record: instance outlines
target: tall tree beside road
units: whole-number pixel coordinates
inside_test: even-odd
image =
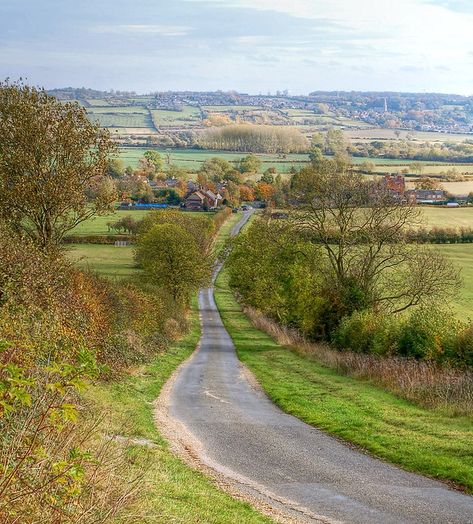
[[[324,282],[322,294],[330,299],[327,303],[335,322],[354,311],[366,309],[395,313],[420,305],[447,298],[458,286],[459,280],[457,272],[446,258],[425,247],[408,243],[405,236],[407,231],[415,228],[419,221],[419,210],[391,193],[384,185],[369,181],[336,159],[321,162],[295,176],[292,183],[293,197],[299,204],[292,214],[293,227],[309,241],[322,249],[326,263],[321,274]]]
[[[191,233],[178,224],[165,223],[154,225],[139,237],[136,253],[136,259],[145,272],[148,280],[169,295],[178,306],[188,306],[191,294],[204,284],[210,275],[210,259],[204,256],[197,242]]]

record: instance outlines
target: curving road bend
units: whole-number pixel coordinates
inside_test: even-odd
[[[168,416],[186,430],[181,438],[196,451],[201,462],[233,482],[239,491],[256,498],[300,522],[348,523],[359,524],[440,523],[473,524],[473,498],[450,489],[444,484],[404,471],[353,449],[320,431],[281,411],[254,385],[238,359],[231,338],[223,325],[213,297],[213,288],[201,290],[199,297],[202,328],[202,336],[199,348],[191,359],[180,369],[169,395]],[[251,214],[247,212],[232,232],[236,235]]]

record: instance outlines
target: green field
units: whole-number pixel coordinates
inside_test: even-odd
[[[473,229],[473,207],[467,207],[451,208],[435,206],[421,206],[422,214],[421,218],[423,226],[429,229],[433,227],[446,228],[466,228]]]
[[[446,255],[461,271],[461,275],[463,283],[460,295],[454,302],[454,309],[462,320],[469,321],[473,321],[473,244],[451,244],[447,245],[435,245],[431,247]]]
[[[114,245],[102,244],[77,243],[66,245],[68,257],[75,262],[79,267],[96,272],[106,277],[122,279],[133,276],[139,271],[135,266],[133,256],[133,246],[121,247],[115,247]],[[107,221],[114,222],[125,216],[131,216],[138,221],[151,212],[142,210],[130,211],[119,210],[112,214],[94,218],[82,223],[72,232],[71,236],[108,235]],[[231,226],[234,222],[236,215],[232,215],[231,219],[222,226],[221,234],[217,236],[216,244],[219,250],[224,242],[222,235],[228,235]],[[188,215],[203,216],[198,212],[187,212]],[[215,213],[209,212],[204,215],[212,218]]]
[[[190,127],[202,124],[200,111],[197,107],[187,106],[178,111],[149,109],[143,105],[133,105],[115,106],[103,100],[90,100],[87,111],[90,119],[98,122],[104,127],[118,131],[120,133],[128,134],[132,130],[142,129],[143,134],[154,134],[157,126],[164,128],[169,127]]]
[[[150,115],[148,111],[144,111],[140,108],[131,107],[129,108],[110,108],[95,108],[92,110],[89,109],[89,118],[90,120],[99,122],[102,127],[109,128],[140,128],[154,130],[154,126]]]
[[[130,216],[138,222],[153,210],[117,210],[113,213],[95,217],[85,221],[78,225],[70,234],[70,236],[79,236],[100,235],[117,234],[113,231],[109,233],[107,223],[110,222],[115,222],[126,216]],[[202,212],[185,212],[189,215],[202,215]],[[208,212],[204,215],[208,217],[212,217],[216,212]]]
[[[460,163],[454,164],[446,164],[440,163],[434,164],[430,163],[426,163],[422,173],[423,176],[435,175],[439,175],[453,169],[459,174],[468,176],[473,174],[473,165]],[[393,159],[392,164],[377,163],[376,159],[369,159],[375,163],[375,173],[390,173],[392,174],[401,173],[403,169],[408,168],[413,161],[403,164],[395,163],[400,161]],[[385,158],[380,162],[385,162]]]
[[[122,247],[116,247],[112,245],[88,244],[72,244],[67,246],[67,254],[68,258],[76,263],[79,268],[95,272],[105,277],[115,279],[122,279],[131,277],[137,274],[138,270],[135,265],[134,258],[134,249],[132,246]]]
[[[374,173],[400,173],[403,169],[408,168],[415,162],[423,165],[423,170],[422,175],[436,175],[454,169],[460,174],[466,174],[473,173],[473,164],[463,163],[456,163],[425,161],[419,161],[398,159],[386,158],[352,157],[352,161],[355,166],[359,165],[365,162],[372,162],[375,166]]]
[[[108,100],[104,99],[87,99],[86,101],[91,108],[98,107],[111,107],[112,105]],[[88,113],[92,110],[88,109]]]
[[[139,106],[109,106],[107,107],[95,107],[88,110],[88,112],[94,115],[101,114],[108,114],[112,113],[123,114],[141,114],[147,116],[149,115],[149,109]]]
[[[473,492],[473,456],[470,451],[473,438],[473,420],[468,417],[453,417],[436,410],[428,410],[417,406],[364,381],[342,376],[277,344],[268,336],[255,328],[244,314],[228,286],[228,276],[223,272],[218,278],[216,288],[216,299],[223,321],[235,344],[240,359],[248,366],[271,399],[285,411],[315,426],[354,444],[385,460],[399,465],[406,469],[442,479],[451,480]]]
[[[415,131],[411,130],[410,131],[402,130],[400,133],[399,139],[406,139],[408,135],[415,141],[439,143],[444,142],[461,142],[472,138],[471,134],[449,134],[434,132]],[[382,140],[398,140],[395,129],[378,128],[366,125],[367,129],[347,129],[347,136],[355,142],[365,142],[372,141],[377,139]]]
[[[132,216],[135,220],[139,220],[145,217],[150,211],[148,210],[134,210],[130,211],[126,210],[118,210],[113,213],[95,217],[83,222],[71,231],[70,235],[73,236],[98,235],[106,235],[110,233],[107,226],[107,222],[115,222],[128,215]]]
[[[225,106],[226,105],[210,105],[208,106],[202,106],[202,109],[207,112],[229,112],[252,111],[260,111],[264,109],[262,106],[258,106],[232,105],[234,106],[229,105]]]
[[[200,111],[198,108],[190,106],[185,106],[181,111],[159,110],[151,110],[151,114],[155,123],[160,127],[180,127],[201,125],[202,123],[200,116]]]
[[[413,162],[422,164],[425,166],[441,166],[450,165],[444,162],[424,161],[417,161],[406,159],[384,158],[357,157],[352,157],[353,164],[357,165],[367,161],[370,161],[380,166],[385,166],[398,165],[406,167],[410,166]]]
[[[159,149],[158,147],[157,151],[162,154],[166,161],[168,154],[171,163],[192,171],[198,171],[205,160],[214,157],[219,157],[231,162],[237,161],[249,153],[217,151],[210,150],[190,149],[177,150],[175,149]],[[262,172],[270,167],[275,167],[280,173],[289,172],[292,166],[299,167],[308,162],[308,155],[302,154],[288,154],[284,158],[278,155],[260,154],[258,156],[262,162]],[[144,152],[151,148],[143,147],[129,147],[120,149],[120,157],[126,165],[137,168],[139,160],[143,156]]]
[[[159,149],[155,149],[162,154],[165,158],[169,155],[170,162],[193,171],[197,171],[205,160],[212,157],[220,157],[232,162],[236,161],[245,156],[247,153],[194,149]],[[270,167],[275,167],[279,173],[289,173],[291,167],[300,168],[309,162],[308,154],[289,154],[285,155],[257,154],[262,162],[261,172]],[[375,165],[374,173],[397,173],[412,165],[413,161],[386,158],[376,159],[361,157],[353,157],[352,161],[356,166],[366,161],[372,161]],[[423,175],[436,174],[455,168],[459,174],[473,174],[473,164],[457,164],[438,162],[420,162],[425,166]],[[137,167],[139,159],[148,148],[144,147],[121,147],[120,152],[120,157],[126,165]]]

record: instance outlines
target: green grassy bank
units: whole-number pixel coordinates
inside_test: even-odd
[[[113,521],[117,524],[133,522],[156,524],[180,523],[225,524],[236,522],[244,524],[270,524],[272,520],[262,515],[248,504],[234,499],[216,487],[207,477],[187,466],[171,452],[167,443],[161,436],[153,418],[153,402],[159,395],[161,389],[173,372],[195,349],[201,334],[197,303],[195,299],[189,317],[189,330],[186,336],[169,348],[156,354],[151,362],[133,370],[124,378],[106,383],[98,383],[86,392],[94,412],[107,414],[103,432],[131,439],[125,450],[129,460],[130,476],[143,477],[139,492],[131,506],[118,518]],[[80,264],[111,278],[124,278],[138,271],[133,264],[133,247],[119,248],[112,246],[79,244],[70,247],[70,255]],[[222,227],[216,241],[216,245],[222,245],[240,215],[232,215]],[[146,444],[145,453],[135,453],[143,447],[135,442]]]
[[[131,473],[139,476],[144,472],[143,486],[132,506],[115,523],[140,522],[158,524],[178,523],[227,524],[231,522],[246,524],[261,524],[273,522],[245,503],[238,501],[221,491],[208,479],[202,474],[190,468],[170,452],[168,444],[161,436],[153,421],[153,402],[158,396],[162,387],[178,365],[193,353],[200,336],[200,328],[197,310],[195,304],[190,317],[190,331],[181,341],[155,357],[151,363],[135,370],[133,374],[124,379],[105,384],[96,385],[88,391],[88,397],[98,411],[105,411],[109,414],[107,422],[107,432],[134,439],[145,439],[153,446],[148,448],[146,454],[138,454],[130,463]],[[136,445],[129,444],[126,451],[131,457],[136,449]]]
[[[416,406],[364,381],[342,376],[279,345],[268,336],[254,327],[242,311],[228,285],[228,276],[224,270],[216,282],[216,299],[223,321],[235,344],[240,358],[252,371],[271,399],[285,411],[298,417],[308,423],[355,444],[377,456],[411,471],[454,482],[473,493],[473,455],[470,450],[473,439],[473,419],[466,417],[449,417],[439,411],[429,410]]]

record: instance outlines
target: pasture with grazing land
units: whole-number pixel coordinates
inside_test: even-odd
[[[149,111],[140,108],[128,107],[120,108],[108,107],[106,108],[95,108],[89,111],[89,118],[93,121],[98,121],[102,127],[109,128],[141,128],[152,133],[154,126]]]
[[[461,272],[462,284],[460,293],[453,303],[453,307],[459,318],[465,321],[473,321],[473,244],[469,243],[465,244],[456,244],[434,245],[432,248],[447,256]]]
[[[181,150],[143,147],[122,147],[120,150],[120,157],[126,165],[133,167],[137,167],[140,159],[146,150],[154,149],[161,154],[167,163],[168,156],[170,163],[187,169],[194,172],[199,170],[205,160],[214,157],[222,158],[230,162],[236,162],[248,153],[217,151],[198,149],[185,149]],[[261,172],[273,166],[279,172],[284,173],[288,173],[292,167],[300,168],[310,160],[307,154],[288,154],[283,156],[279,155],[257,154],[262,162]]]
[[[115,222],[127,216],[131,216],[135,221],[139,221],[153,210],[126,210],[119,209],[114,212],[106,215],[98,216],[89,219],[83,222],[70,232],[70,236],[82,236],[116,234],[116,231],[109,231],[107,224],[109,222]],[[204,213],[200,212],[187,211],[186,214],[200,216]],[[206,212],[204,216],[212,217],[216,213],[212,212]]]
[[[424,131],[402,130],[370,127],[365,129],[347,129],[346,132],[347,137],[358,142],[370,142],[374,140],[387,140],[410,139],[414,141],[438,143],[449,142],[462,142],[466,140],[470,140],[472,136],[468,134],[454,133],[445,133]],[[399,139],[395,132],[399,131]]]
[[[197,108],[189,106],[185,106],[181,111],[175,111],[156,109],[150,110],[151,116],[156,127],[162,128],[171,127],[180,127],[201,125],[202,123],[200,110]]]
[[[114,279],[122,279],[131,277],[139,272],[134,261],[134,250],[133,246],[119,247],[112,245],[86,244],[72,244],[67,246],[67,254],[70,260],[74,262],[81,268],[89,271],[96,272],[103,276]]]
[[[421,221],[423,227],[430,228],[438,227],[439,228],[466,228],[473,229],[473,207],[462,207],[452,208],[437,206],[422,206]]]
[[[150,211],[148,210],[116,210],[115,212],[105,215],[93,217],[81,223],[71,231],[70,236],[77,236],[100,235],[114,234],[114,231],[109,231],[107,224],[109,222],[115,222],[126,216],[130,216],[134,218],[134,220],[140,220],[146,216]]]
[[[126,165],[136,168],[145,151],[150,149],[154,149],[164,156],[165,163],[169,158],[169,162],[192,171],[198,171],[204,161],[209,158],[216,157],[222,158],[230,162],[236,162],[248,153],[238,153],[238,152],[197,149],[170,149],[136,146],[132,147],[121,147],[119,151],[120,157]],[[295,154],[278,155],[264,154],[256,154],[262,162],[261,173],[270,167],[274,167],[280,174],[288,174],[292,168],[300,169],[309,163],[309,154]],[[400,173],[403,169],[409,168],[414,161],[384,158],[373,159],[362,157],[352,157],[353,165],[358,166],[364,162],[371,161],[375,165],[374,173]],[[453,168],[460,174],[473,175],[473,164],[455,164],[440,162],[421,162],[424,167],[423,175],[438,175]],[[466,194],[473,189],[473,184],[467,182],[443,182],[444,188],[455,194]]]

